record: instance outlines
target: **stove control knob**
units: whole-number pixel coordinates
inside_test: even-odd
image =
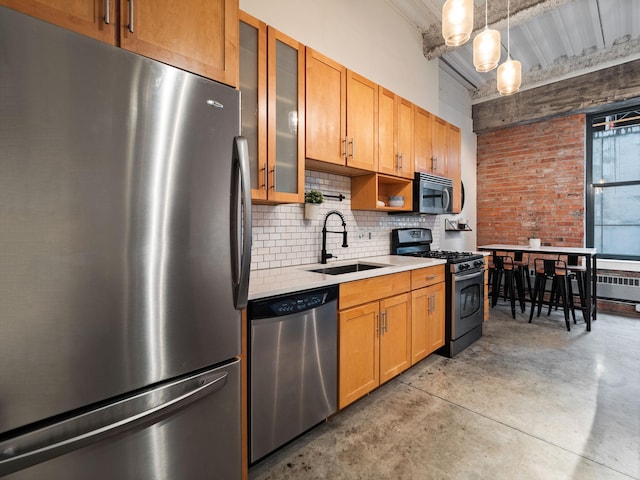
[[[484,261],[482,260],[478,260],[476,261],[475,261],[473,265],[475,266],[473,267],[479,267],[484,265]]]
[[[470,265],[468,264],[461,264],[459,267],[459,271],[461,271],[466,270],[470,268]]]

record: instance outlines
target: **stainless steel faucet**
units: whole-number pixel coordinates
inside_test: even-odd
[[[347,237],[346,222],[343,214],[336,210],[331,210],[325,215],[322,232],[322,239],[321,262],[322,264],[326,264],[328,258],[338,258],[331,254],[326,252],[326,237],[327,233],[333,233],[342,234],[343,240],[342,247],[344,248],[348,247],[347,241]],[[326,226],[328,218],[333,214],[337,215],[342,219],[343,232],[335,231],[328,231]]]

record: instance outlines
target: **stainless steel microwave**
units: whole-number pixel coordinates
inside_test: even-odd
[[[452,197],[453,185],[451,179],[426,173],[415,173],[413,197],[413,209],[415,213],[438,214],[445,214],[452,213]]]

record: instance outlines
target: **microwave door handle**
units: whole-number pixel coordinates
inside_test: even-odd
[[[451,199],[449,191],[447,188],[443,189],[443,209],[446,211],[448,211]]]

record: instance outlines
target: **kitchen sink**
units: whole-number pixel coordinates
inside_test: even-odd
[[[386,267],[387,265],[370,264],[357,262],[357,263],[342,265],[326,267],[309,270],[308,271],[317,273],[321,273],[331,275],[337,275],[362,271]]]

